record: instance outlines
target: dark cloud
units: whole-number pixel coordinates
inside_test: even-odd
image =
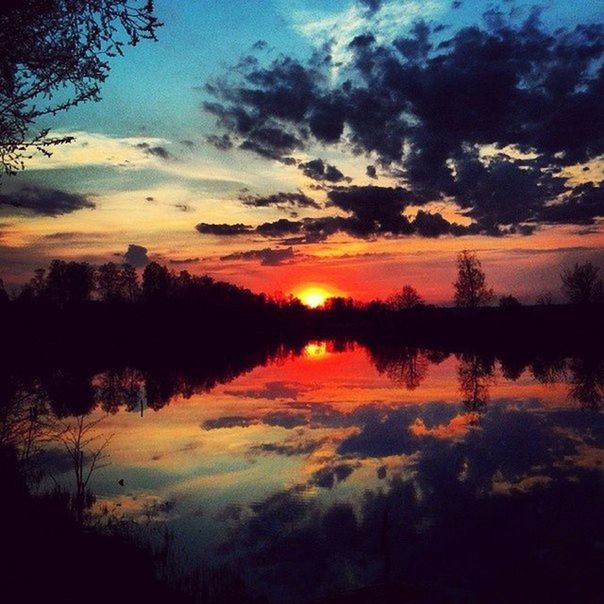
[[[586,190],[569,194],[559,168],[590,160],[604,154],[604,113],[600,107],[604,88],[604,25],[593,23],[550,32],[541,24],[539,12],[534,9],[521,23],[491,9],[482,26],[465,27],[443,38],[443,28],[420,21],[391,44],[380,44],[370,31],[354,39],[349,47],[353,57],[338,79],[329,76],[333,63],[328,49],[315,54],[306,64],[283,55],[263,68],[256,59],[241,63],[229,76],[205,88],[217,101],[206,103],[206,109],[217,117],[218,125],[238,146],[277,160],[318,143],[346,144],[353,153],[376,155],[378,166],[403,182],[409,196],[395,201],[370,201],[366,206],[379,206],[374,211],[356,204],[342,207],[335,201],[354,200],[359,191],[328,193],[331,203],[352,214],[342,222],[333,219],[329,228],[364,237],[374,234],[415,234],[431,236],[448,232],[444,219],[421,215],[413,229],[399,214],[398,208],[413,204],[444,198],[453,200],[475,223],[472,231],[495,235],[532,231],[540,222],[587,224],[599,214],[596,192]],[[326,179],[328,167],[319,159],[299,165],[311,178],[337,183],[339,170]],[[510,146],[524,153],[525,160],[502,152]],[[478,152],[487,145],[500,151],[489,158]],[[371,10],[378,8],[379,2],[366,2]],[[462,234],[462,230],[450,227],[451,234]],[[376,176],[375,165],[366,174]]]
[[[491,159],[488,164],[481,162],[476,154],[465,154],[456,164],[457,175],[454,187],[458,204],[467,211],[468,215],[476,220],[479,224],[491,227],[498,225],[518,224],[537,217],[547,201],[560,195],[564,190],[565,179],[553,175],[549,172],[542,171],[537,161],[515,160],[499,155]]]
[[[321,447],[324,443],[326,439],[319,439],[315,440],[309,439],[310,440],[286,441],[279,443],[263,443],[259,445],[252,446],[249,453],[258,454],[272,454],[283,455],[288,457],[302,455],[309,455]]]
[[[372,13],[377,11],[381,8],[382,4],[382,0],[357,0],[359,4],[368,9]]]
[[[476,225],[464,226],[447,221],[438,213],[430,213],[420,210],[413,221],[388,205],[379,206],[369,203],[356,205],[354,201],[344,201],[344,197],[340,197],[337,202],[350,208],[355,208],[355,213],[349,217],[330,216],[314,218],[306,218],[295,221],[285,219],[264,223],[254,228],[247,226],[245,231],[238,228],[243,225],[232,225],[233,229],[230,233],[227,225],[204,225],[204,232],[209,232],[211,228],[217,228],[223,236],[233,236],[245,233],[254,233],[267,238],[279,239],[281,243],[292,245],[320,242],[337,233],[344,233],[357,238],[373,239],[378,236],[407,236],[415,234],[427,237],[437,237],[443,235],[461,236],[486,232]],[[272,250],[265,249],[232,254],[222,259],[257,259]],[[520,231],[519,226],[514,232]],[[535,227],[527,226],[529,230]],[[286,250],[275,250],[282,252]]]
[[[373,165],[367,165],[366,168],[366,173],[370,178],[377,179],[377,174],[376,167]]]
[[[220,236],[230,236],[243,234],[252,231],[252,227],[244,224],[220,224],[198,223],[195,228],[200,234],[208,234]]]
[[[595,223],[595,218],[604,217],[604,183],[600,181],[597,185],[593,183],[588,183],[580,185],[574,188],[570,194],[564,198],[561,202],[542,208],[538,217],[540,221],[551,223],[575,224],[590,225]]]
[[[193,211],[193,208],[189,205],[185,203],[175,203],[177,204],[173,204],[173,207],[183,212],[189,212]]]
[[[125,263],[129,264],[134,267],[138,268],[146,266],[150,261],[150,260],[147,254],[148,250],[144,247],[139,245],[134,244],[130,244],[127,251],[123,256]]]
[[[280,219],[273,222],[267,222],[260,225],[255,229],[257,233],[267,237],[281,237],[288,234],[298,233],[301,228],[301,222],[291,221],[287,219]]]
[[[136,148],[141,149],[145,153],[152,156],[157,157],[164,160],[174,160],[175,156],[171,153],[163,146],[153,146],[146,142],[142,142],[135,145]]]
[[[85,195],[53,189],[48,189],[35,186],[25,186],[12,193],[0,194],[0,209],[4,207],[9,212],[13,212],[12,208],[25,210],[35,215],[56,216],[67,214],[83,209],[93,209],[97,206]]]
[[[213,146],[220,150],[225,151],[229,150],[233,147],[233,143],[231,137],[227,134],[219,135],[210,135],[206,137],[206,141]]]
[[[279,399],[290,399],[295,400],[301,392],[306,390],[297,384],[293,384],[281,381],[266,382],[263,387],[258,389],[234,390],[228,390],[224,393],[233,396],[247,398],[263,398],[272,400]]]
[[[240,201],[245,205],[251,207],[269,207],[273,206],[281,209],[286,208],[312,208],[319,209],[322,207],[315,201],[306,195],[301,191],[296,192],[281,192],[266,196],[252,195],[246,194],[239,197]]]
[[[290,430],[299,427],[304,426],[308,423],[308,419],[306,415],[302,413],[296,413],[289,411],[278,411],[269,413],[263,417],[263,423],[267,425],[281,427]]]
[[[304,175],[314,180],[321,181],[326,181],[332,183],[337,183],[343,181],[350,181],[351,179],[347,177],[339,170],[334,166],[323,161],[322,159],[318,158],[298,165],[298,168],[303,171]]]
[[[240,427],[247,427],[257,422],[253,418],[234,416],[228,416],[215,419],[211,419],[204,421],[201,425],[202,429],[207,430]]]
[[[359,464],[357,463],[341,462],[343,463],[337,463],[323,467],[313,473],[309,480],[309,484],[312,485],[330,489],[334,487],[338,483],[342,482],[348,478]]]
[[[293,260],[295,256],[292,246],[287,248],[277,249],[268,248],[257,250],[253,250],[233,253],[220,257],[221,260],[241,260],[250,261],[248,260],[260,261],[260,264],[266,266],[277,266]]]
[[[57,232],[44,235],[44,239],[52,241],[71,241],[95,239],[101,239],[109,237],[109,233],[103,232],[94,232],[72,231],[66,231],[64,232]]]
[[[415,200],[415,196],[406,189],[398,187],[354,186],[345,188],[339,187],[328,191],[328,204],[352,214],[347,224],[347,231],[358,236],[372,235],[380,232],[396,234],[407,234],[411,232],[408,221],[402,214],[404,208]]]
[[[176,259],[170,259],[168,263],[176,265],[185,264],[190,264],[195,263],[200,261],[200,257],[190,257],[192,258]]]

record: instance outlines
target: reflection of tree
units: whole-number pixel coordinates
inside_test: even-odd
[[[38,388],[32,385],[25,386],[16,383],[12,380],[3,380],[0,386],[0,447],[12,447],[17,453],[17,457],[23,472],[27,475],[34,469],[33,458],[40,450],[42,443],[48,440],[52,423],[46,398]]]
[[[458,373],[459,385],[460,390],[463,396],[463,403],[468,411],[477,411],[483,408],[487,403],[489,399],[489,390],[494,381],[494,362],[492,358],[484,357],[474,353],[463,353],[459,359]]]
[[[604,401],[604,363],[600,360],[592,358],[579,358],[570,360],[568,367],[570,374],[569,382],[570,386],[569,394],[575,400],[580,403],[583,408],[588,409],[598,410],[602,409]]]
[[[566,379],[566,363],[564,358],[553,357],[555,358],[540,357],[531,362],[531,371],[534,377],[542,384],[550,385],[567,380]]]
[[[83,511],[91,504],[92,496],[88,489],[89,482],[94,472],[108,465],[106,461],[107,457],[106,451],[112,436],[105,437],[100,434],[96,433],[96,427],[105,418],[101,417],[87,422],[85,416],[80,416],[71,421],[64,423],[63,428],[58,432],[57,437],[63,444],[71,460],[75,478],[76,490],[74,497],[74,506],[79,523],[83,520]]]
[[[396,384],[403,385],[409,390],[413,390],[419,387],[426,376],[430,364],[424,352],[415,348],[406,347],[400,348],[378,348],[370,351],[370,357],[376,368],[380,374],[384,373]]]
[[[97,398],[99,399],[101,408],[107,413],[116,413],[122,405],[126,410],[131,411],[138,407],[142,411],[142,407],[144,395],[143,386],[143,376],[138,370],[129,368],[111,370],[103,373],[98,377],[97,388]]]

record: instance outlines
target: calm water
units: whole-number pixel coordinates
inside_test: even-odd
[[[601,362],[593,359],[533,359],[529,362],[398,348],[370,352],[360,346],[314,342],[297,351],[274,354],[259,364],[196,380],[174,374],[155,375],[132,369],[92,374],[85,385],[70,383],[70,397],[82,390],[95,401],[85,423],[104,418],[90,429],[99,443],[112,434],[107,450],[109,464],[94,471],[89,486],[96,496],[94,513],[134,521],[151,535],[166,527],[172,564],[181,575],[222,568],[248,592],[276,602],[298,602],[388,581],[425,596],[425,601],[503,601],[520,590],[530,602],[551,591],[559,601],[587,601],[600,591],[595,579],[602,552],[602,465],[604,370]],[[73,484],[72,470],[61,447],[50,441],[41,457],[47,471],[61,484]],[[71,421],[68,410],[56,399],[53,407],[65,425]]]

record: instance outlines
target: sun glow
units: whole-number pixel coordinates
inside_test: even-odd
[[[299,292],[297,296],[302,302],[302,303],[311,308],[316,308],[324,305],[325,301],[332,295],[324,289],[319,287],[309,287]]]
[[[328,353],[327,348],[327,342],[311,342],[305,345],[304,352],[304,356],[309,359],[314,360],[321,359],[327,356]]]

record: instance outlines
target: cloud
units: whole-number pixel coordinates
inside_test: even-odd
[[[206,141],[213,146],[220,150],[225,151],[229,150],[233,147],[233,143],[231,138],[228,134],[216,135],[213,134],[206,137]]]
[[[221,236],[227,236],[240,235],[252,231],[254,227],[242,224],[220,224],[198,223],[195,228],[200,234],[207,234]]]
[[[333,488],[336,484],[342,482],[347,479],[360,464],[356,463],[342,462],[320,468],[319,470],[315,471],[309,480],[309,484],[329,489]]]
[[[296,400],[301,392],[306,389],[297,384],[292,384],[282,381],[266,382],[262,388],[241,390],[226,390],[225,394],[238,397],[247,398],[276,400],[274,399],[287,399]]]
[[[140,268],[146,266],[150,261],[150,260],[147,254],[148,250],[144,247],[136,244],[129,244],[127,251],[123,254],[124,262],[136,268]]]
[[[189,257],[191,258],[177,259],[170,259],[168,262],[173,265],[188,264],[196,263],[200,261],[200,257]]]
[[[256,227],[255,231],[260,234],[266,237],[280,237],[289,234],[298,233],[301,228],[301,222],[293,221],[286,219],[280,219],[273,222],[266,222]]]
[[[298,165],[298,168],[303,171],[304,175],[314,180],[321,181],[326,181],[332,183],[337,183],[343,181],[350,181],[351,179],[347,177],[339,170],[334,166],[329,164],[318,158]]]
[[[371,12],[375,12],[379,10],[381,8],[382,4],[382,0],[357,0],[359,3],[361,5]]]
[[[110,233],[104,232],[95,232],[73,231],[66,231],[62,232],[57,232],[48,234],[43,236],[44,240],[55,241],[76,241],[81,240],[102,239],[110,237]]]
[[[384,32],[380,23],[391,4],[387,3],[371,18],[357,6],[351,9],[356,25],[347,31],[346,61],[342,64],[333,44],[317,49],[307,62],[283,55],[264,65],[252,56],[229,74],[205,87],[214,100],[206,102],[206,109],[217,117],[217,126],[233,144],[268,158],[286,160],[296,151],[311,151],[317,144],[332,145],[373,158],[383,172],[400,181],[400,187],[371,191],[366,187],[334,187],[328,193],[329,204],[350,213],[343,221],[334,216],[318,227],[359,237],[413,234],[430,237],[445,234],[481,233],[498,236],[511,233],[532,233],[539,224],[589,224],[601,214],[601,182],[570,191],[566,168],[604,155],[604,121],[599,117],[604,78],[604,25],[592,23],[551,32],[544,27],[535,8],[522,20],[489,10],[482,25],[465,27],[445,35],[442,27],[419,20],[406,30]],[[400,215],[399,208],[445,199],[474,221],[471,229],[451,225],[443,216],[422,214],[412,226]],[[318,158],[298,165],[309,178],[334,184],[345,180],[341,172]],[[338,20],[320,25],[306,23],[304,32],[336,31]],[[377,172],[374,164],[366,169],[368,177],[375,178]],[[304,232],[318,225],[303,223],[298,230]]]
[[[31,185],[22,187],[13,193],[0,194],[0,208],[4,207],[6,212],[14,213],[13,209],[22,210],[35,215],[50,216],[55,217],[61,215],[68,214],[81,209],[93,209],[97,206],[86,195],[53,189],[48,189]]]
[[[602,181],[597,185],[591,182],[576,186],[560,203],[549,205],[541,209],[538,219],[544,222],[553,223],[591,225],[595,223],[595,218],[604,217],[604,187]]]
[[[257,422],[252,418],[233,416],[231,416],[213,419],[206,420],[201,424],[202,429],[207,430],[240,427],[248,427]]]
[[[299,190],[298,192],[281,192],[266,196],[252,195],[244,194],[239,197],[240,201],[245,205],[249,207],[269,207],[273,206],[281,209],[288,208],[308,208],[321,209],[321,205]]]
[[[152,156],[157,157],[163,160],[176,160],[175,156],[167,150],[164,146],[158,145],[153,145],[146,142],[142,142],[135,144],[136,148],[141,149],[145,153]]]
[[[177,203],[172,205],[177,209],[182,212],[189,212],[193,211],[193,208],[189,205],[185,203]]]
[[[258,260],[262,266],[277,266],[285,263],[289,263],[294,259],[295,255],[294,251],[292,247],[288,247],[289,248],[275,249],[267,248],[258,250],[254,250],[232,253],[221,257],[220,259],[224,261],[231,260],[245,260],[243,261]]]
[[[344,233],[357,238],[372,239],[378,236],[407,236],[415,234],[426,237],[437,237],[443,235],[458,236],[481,233],[480,228],[471,225],[467,226],[449,222],[440,213],[431,213],[420,210],[413,221],[401,213],[402,207],[399,201],[373,205],[369,202],[356,204],[356,194],[352,198],[338,197],[338,204],[347,206],[354,213],[349,217],[333,216],[300,219],[295,221],[285,219],[263,223],[255,227],[240,225],[203,225],[203,230],[197,229],[203,233],[216,231],[223,236],[236,236],[245,233],[254,233],[270,239],[279,239],[282,243],[299,244],[320,242],[337,233]],[[221,259],[258,259],[271,251],[266,249],[232,254]],[[284,250],[274,250],[281,252],[284,257],[290,254]]]
[[[326,439],[320,439],[314,440],[311,439],[307,440],[289,440],[278,443],[264,443],[250,447],[250,453],[255,454],[272,454],[283,455],[288,457],[302,455],[309,455],[318,449],[324,444]]]

